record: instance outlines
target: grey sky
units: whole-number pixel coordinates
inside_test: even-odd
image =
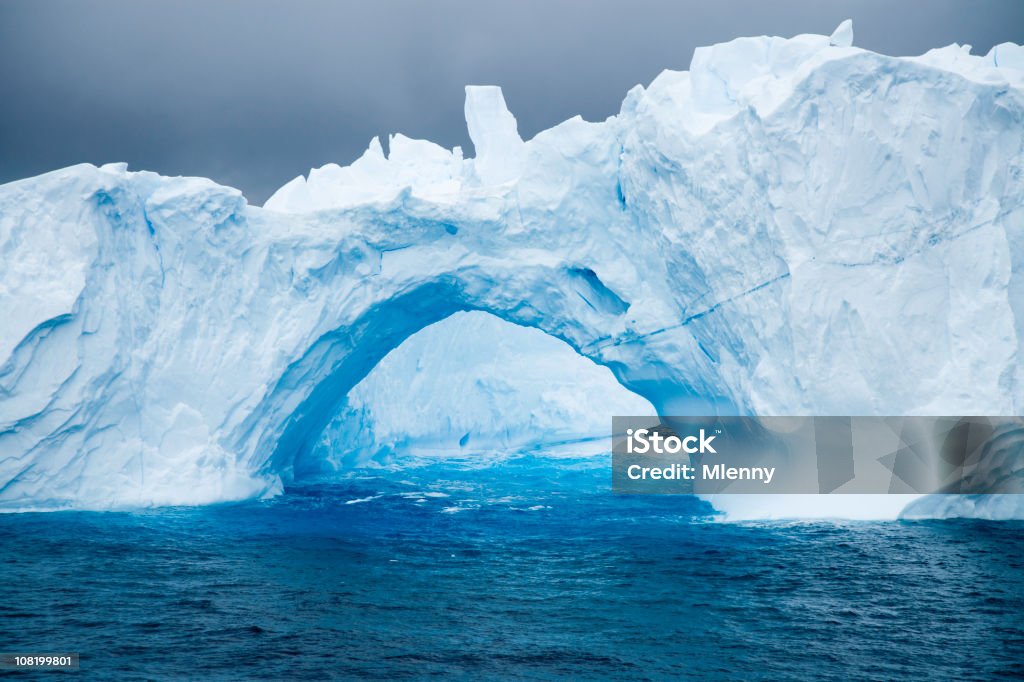
[[[1024,42],[1024,3],[1019,0],[943,0],[896,2],[892,0],[797,1],[511,0],[500,2],[385,0],[358,2],[303,0],[191,0],[168,2],[141,0],[0,0],[0,183],[80,162],[127,161],[132,168],[209,177],[243,189],[252,203],[261,203],[276,187],[313,166],[355,159],[373,136],[399,132],[449,146],[469,145],[462,114],[464,84],[501,84],[524,138],[576,114],[595,121],[617,112],[625,92],[636,83],[647,83],[664,68],[687,68],[694,48],[742,35],[828,33],[846,16],[854,19],[855,44],[887,54],[915,54],[953,42],[972,43],[977,54],[1002,41]]]

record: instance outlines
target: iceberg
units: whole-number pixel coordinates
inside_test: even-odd
[[[1003,43],[982,57],[957,44],[915,57],[888,57],[852,46],[852,27],[842,26],[831,36],[747,37],[695,51],[689,71],[668,71],[628,93],[618,114],[598,123],[572,118],[524,142],[498,88],[467,87],[466,116],[477,157],[398,135],[390,137],[387,156],[378,140],[351,166],[328,165],[287,183],[263,207],[249,206],[240,191],[198,178],[171,178],[114,165],[78,165],[0,187],[0,509],[106,508],[219,502],[275,494],[300,463],[309,463],[329,424],[351,406],[346,398],[390,352],[422,329],[459,313],[480,312],[558,339],[663,414],[1019,414],[1024,397],[1019,373],[1024,320],[1024,48]],[[426,432],[394,433],[391,442],[429,436]]]

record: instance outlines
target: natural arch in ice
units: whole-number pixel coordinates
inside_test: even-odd
[[[370,462],[386,462],[405,457],[485,457],[526,451],[570,455],[591,454],[608,450],[611,416],[654,414],[650,403],[623,388],[608,369],[581,357],[563,342],[535,329],[513,325],[484,312],[459,312],[418,332],[393,350],[349,393],[342,408],[312,446],[307,458],[300,453],[295,476],[335,471]]]

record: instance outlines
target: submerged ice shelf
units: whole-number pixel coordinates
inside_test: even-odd
[[[573,118],[524,142],[498,88],[467,88],[466,116],[476,156],[395,135],[386,157],[378,140],[350,167],[329,165],[287,183],[262,208],[249,206],[239,191],[198,178],[169,178],[120,166],[76,166],[0,187],[0,509],[199,504],[276,492],[300,462],[310,462],[324,429],[345,406],[346,397],[391,350],[422,329],[461,311],[478,311],[549,334],[613,373],[618,382],[663,413],[811,414],[1020,414],[1024,399],[1019,372],[1024,323],[1024,48],[1006,43],[979,57],[956,45],[911,58],[887,57],[854,47],[848,26],[830,36],[742,38],[696,51],[689,72],[667,72],[628,93],[619,114],[597,124]]]

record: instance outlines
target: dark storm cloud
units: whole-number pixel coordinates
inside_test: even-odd
[[[252,202],[261,203],[276,187],[313,166],[355,159],[372,136],[398,132],[451,146],[468,144],[462,114],[464,84],[501,84],[525,138],[575,114],[597,121],[617,112],[625,92],[636,83],[648,83],[662,68],[687,68],[693,48],[742,35],[828,33],[845,17],[854,18],[855,44],[888,54],[914,54],[953,42],[972,43],[977,54],[1006,39],[1024,43],[1024,3],[1015,0],[906,2],[876,1],[697,2],[577,0],[319,2],[278,0],[153,2],[134,0],[0,0],[0,183],[79,162],[127,161],[132,166],[172,174],[204,175],[243,189]]]

